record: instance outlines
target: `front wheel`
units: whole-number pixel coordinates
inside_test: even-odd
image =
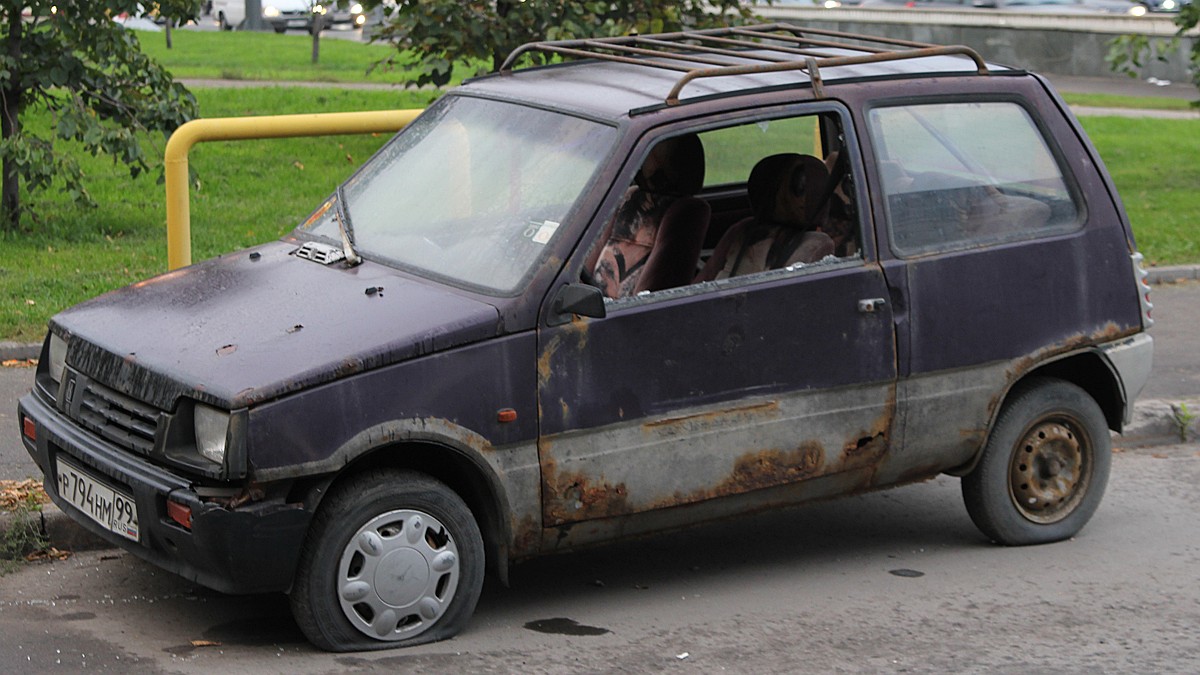
[[[1003,407],[977,467],[962,480],[963,497],[972,521],[991,539],[1004,545],[1023,545],[1053,542],[1073,537],[1088,522],[1102,499],[1111,466],[1111,439],[1104,414],[1091,396],[1078,386],[1058,379],[1034,378],[1018,386]]]
[[[304,546],[290,598],[295,621],[313,645],[331,651],[382,649],[426,643],[452,637],[464,628],[480,596],[484,571],[484,550],[479,528],[463,500],[445,485],[425,475],[406,471],[376,470],[352,478],[327,497],[317,513]]]

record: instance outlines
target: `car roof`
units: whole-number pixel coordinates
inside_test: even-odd
[[[941,75],[985,75],[1008,68],[984,62],[974,50],[960,46],[941,46],[778,24],[620,38],[529,43],[514,51],[499,73],[466,82],[462,92],[512,99],[612,120],[647,111],[722,96],[748,95],[768,89],[802,87],[812,89],[816,98],[822,97],[824,85],[849,80],[891,79]],[[580,58],[553,65],[516,69],[521,56],[532,53],[547,58]]]

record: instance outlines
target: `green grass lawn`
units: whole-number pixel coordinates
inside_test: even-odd
[[[231,32],[203,32],[191,30],[177,30],[172,33],[173,47],[167,50],[163,33],[138,33],[144,51],[179,78],[249,80],[338,82],[343,83],[400,83],[401,79],[397,71],[382,67],[372,69],[372,65],[397,53],[393,47],[381,43],[371,44],[349,39],[325,38],[320,39],[318,64],[312,64],[312,37],[306,34],[276,34],[272,32],[235,31]],[[450,85],[454,85],[475,71],[464,66],[456,69]]]
[[[1157,97],[1137,97],[1107,94],[1067,93],[1061,93],[1063,99],[1070,105],[1094,107],[1139,109],[1146,110],[1164,110],[1187,111],[1196,110],[1191,101],[1179,98]]]
[[[88,188],[100,207],[82,210],[52,191],[37,197],[37,218],[26,223],[30,233],[15,235],[0,234],[0,340],[39,340],[47,318],[58,310],[108,290],[166,270],[164,186],[151,174],[132,181],[124,167],[104,158],[81,157]],[[193,257],[197,260],[276,238],[292,228],[387,139],[383,136],[358,135],[198,144],[190,153],[190,165],[197,173],[201,188],[190,191]],[[198,89],[196,93],[204,117],[416,108],[429,104],[430,92],[325,90],[270,87],[258,89]],[[149,152],[162,157],[162,147]]]
[[[1166,120],[1087,117],[1082,122],[1112,176],[1124,203],[1140,249],[1152,266],[1200,262],[1200,161],[1200,120]]]
[[[321,38],[318,64],[311,64],[312,38],[306,34],[277,34],[270,32],[237,31],[233,32],[205,32],[186,30],[172,31],[173,47],[167,50],[164,33],[138,32],[143,51],[168,69],[178,78],[198,78],[254,80],[352,82],[399,82],[398,75],[378,68],[368,76],[367,72],[372,64],[393,54],[394,50],[384,45],[368,45],[353,40]]]
[[[83,157],[88,187],[100,206],[95,210],[80,209],[54,193],[39,196],[37,219],[28,223],[29,234],[0,235],[0,340],[35,341],[41,338],[47,318],[61,309],[108,290],[166,270],[164,187],[150,175],[131,181],[123,167],[103,158]],[[329,137],[199,144],[191,153],[191,165],[198,173],[200,188],[191,194],[193,257],[198,260],[277,238],[300,221],[386,139],[378,136]],[[1113,175],[1129,213],[1140,246],[1151,263],[1161,265],[1200,261],[1200,190],[1200,162],[1200,120],[1162,120],[1089,117],[1082,120]],[[204,117],[425,107],[436,93],[410,90],[372,91],[263,86],[245,89],[199,89],[195,91]],[[276,41],[294,36],[247,35]],[[162,147],[149,152],[161,157]]]

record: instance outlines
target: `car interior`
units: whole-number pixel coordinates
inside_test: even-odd
[[[852,176],[843,147],[843,137],[837,115],[823,114],[777,120],[761,120],[736,127],[670,137],[652,147],[612,217],[591,249],[581,272],[582,280],[601,289],[612,300],[679,287],[857,256],[859,252],[859,229]],[[796,152],[773,152],[780,148],[796,148]]]

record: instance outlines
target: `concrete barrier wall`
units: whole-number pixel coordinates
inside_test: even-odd
[[[1111,41],[1120,35],[1134,33],[1146,35],[1162,45],[1177,32],[1170,15],[1135,17],[1093,15],[1083,16],[1055,16],[977,11],[949,11],[914,9],[830,9],[799,7],[760,7],[758,13],[766,19],[828,29],[946,45],[959,44],[973,47],[988,61],[1048,74],[1099,77],[1128,77],[1110,70],[1105,60]],[[1149,60],[1139,76],[1187,82],[1191,79],[1188,69],[1188,57],[1195,35],[1190,35],[1165,54],[1167,61]]]

